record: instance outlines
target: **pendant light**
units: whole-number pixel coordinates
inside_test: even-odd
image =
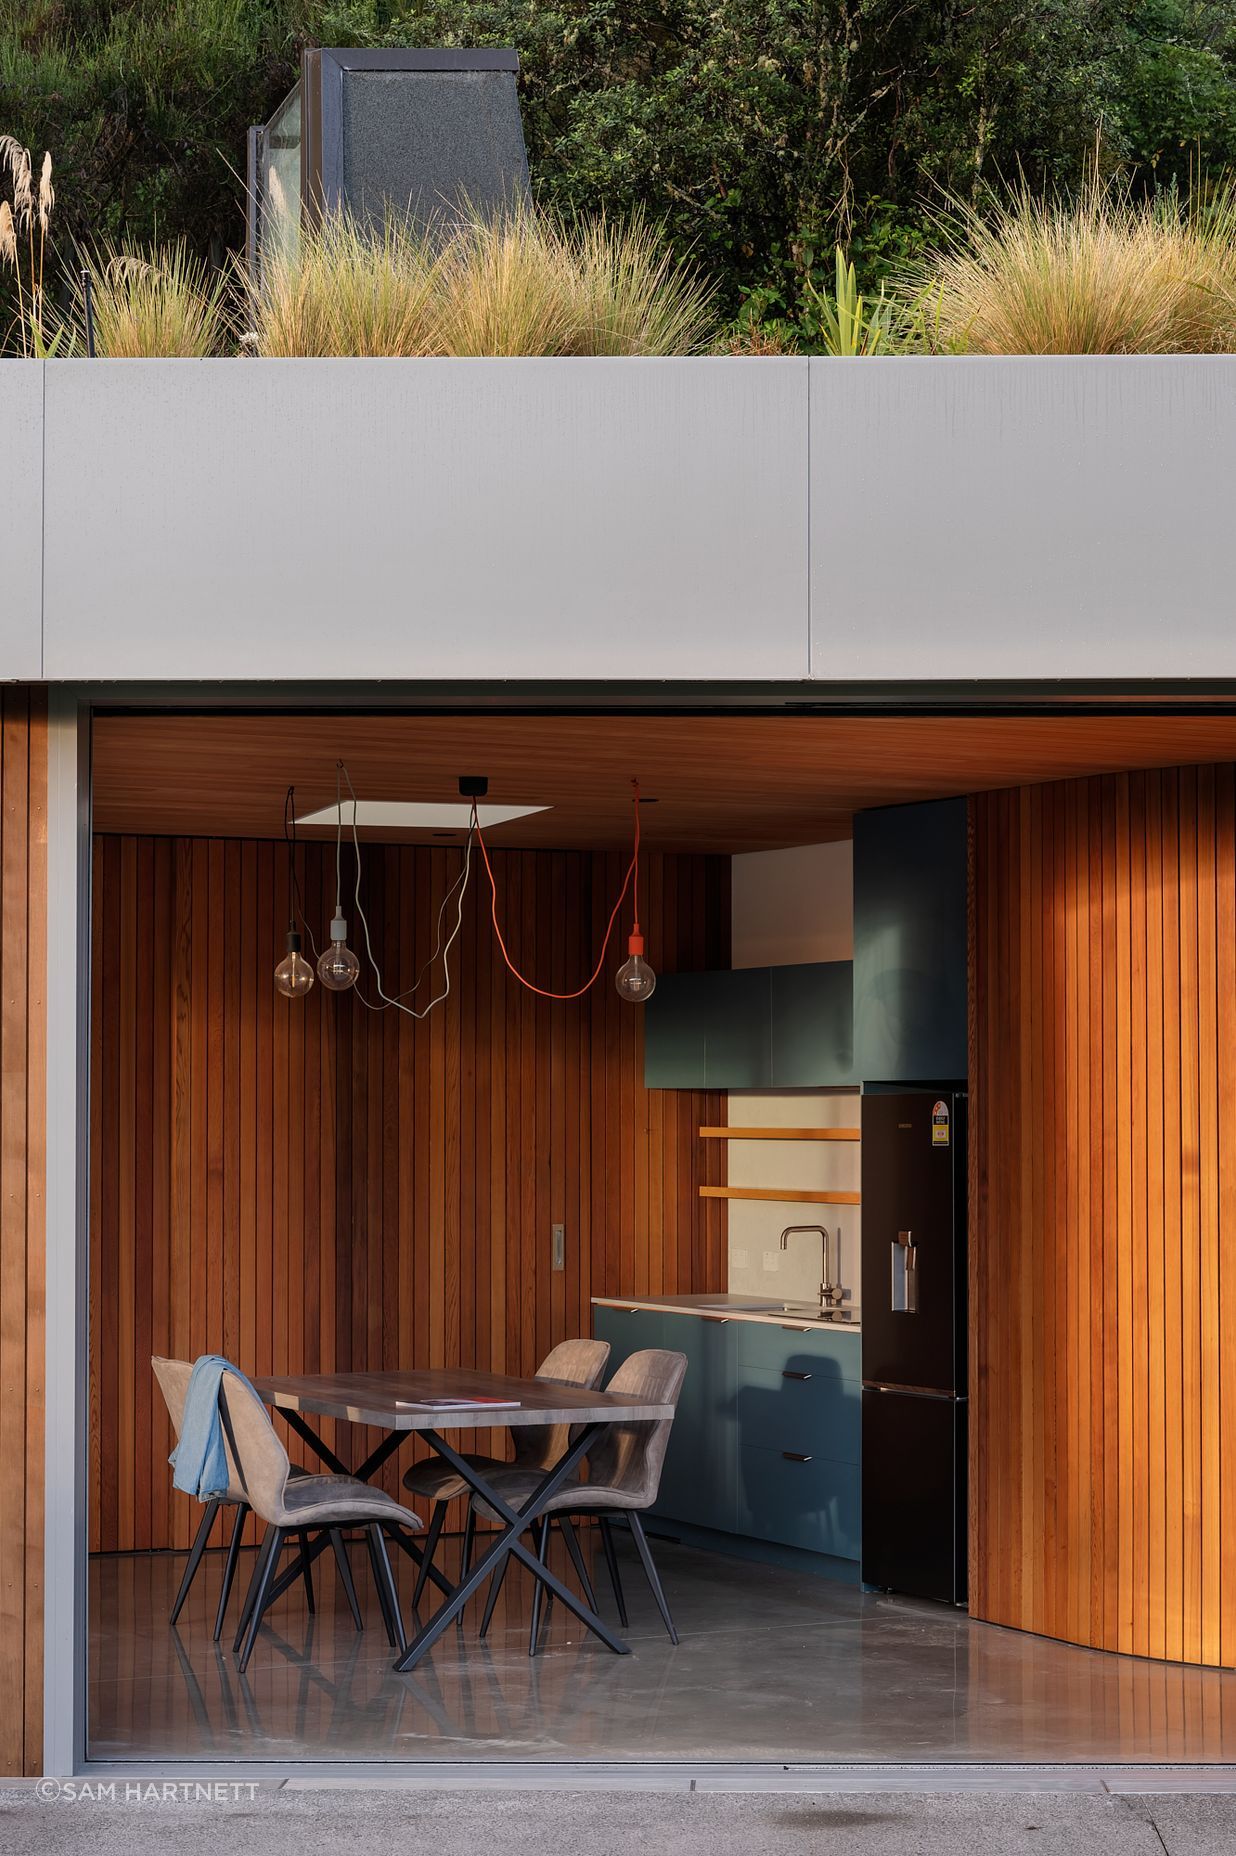
[[[274,980],[277,991],[287,998],[299,998],[311,990],[314,983],[314,970],[301,951],[301,938],[296,926],[295,821],[294,788],[290,786],[285,797],[284,832],[287,848],[289,881],[288,886],[289,921],[286,939],[286,953],[275,969]]]
[[[640,837],[640,793],[638,781],[633,781],[634,795],[634,847],[632,863],[633,879],[633,925],[628,941],[628,958],[619,969],[615,977],[616,988],[620,996],[629,1002],[643,1004],[651,997],[657,982],[657,976],[645,958],[645,940],[640,928],[639,917],[638,888]]]
[[[358,957],[347,945],[347,923],[342,913],[341,870],[342,840],[342,762],[337,763],[336,904],[330,927],[330,938],[318,961],[318,976],[326,988],[335,992],[345,991],[354,986],[359,976],[360,964]]]

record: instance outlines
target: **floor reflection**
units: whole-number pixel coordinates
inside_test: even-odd
[[[367,1628],[357,1634],[330,1563],[320,1560],[316,1617],[308,1614],[301,1585],[292,1586],[261,1633],[246,1677],[239,1676],[230,1643],[239,1595],[221,1645],[210,1641],[223,1554],[209,1554],[175,1630],[166,1621],[183,1562],[175,1555],[104,1556],[91,1562],[90,1747],[93,1758],[158,1755],[279,1760],[672,1759],[827,1761],[1229,1762],[1236,1759],[1236,1675],[1111,1657],[977,1624],[946,1608],[865,1595],[856,1589],[662,1542],[657,1554],[683,1642],[672,1649],[630,1555],[623,1557],[633,1655],[618,1659],[554,1606],[540,1657],[526,1655],[531,1589],[522,1575],[506,1580],[488,1640],[478,1641],[479,1603],[410,1676],[395,1675],[362,1547],[352,1557]],[[405,1561],[397,1570],[406,1614],[413,1582]],[[602,1610],[613,1615],[602,1566],[598,1567]]]

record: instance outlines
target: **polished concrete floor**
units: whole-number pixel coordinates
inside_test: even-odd
[[[0,1788],[0,1854],[6,1856],[162,1856],[170,1849],[189,1856],[303,1856],[311,1850],[347,1851],[351,1856],[477,1856],[666,1856],[876,1856],[1165,1856],[1230,1856],[1236,1829],[1236,1799],[1188,1796],[1132,1798],[1108,1794],[1012,1796],[970,1795],[900,1796],[638,1795],[628,1791],[542,1794],[516,1790],[484,1794],[350,1788],[332,1793],[274,1789],[234,1803],[202,1804],[189,1801],[74,1803],[69,1797],[42,1800],[31,1786]]]
[[[660,1541],[655,1548],[682,1642],[671,1648],[632,1556],[623,1554],[633,1655],[617,1658],[554,1606],[540,1657],[527,1657],[528,1581],[516,1573],[507,1580],[488,1641],[477,1640],[478,1606],[409,1677],[395,1676],[361,1548],[353,1552],[367,1629],[356,1633],[327,1561],[319,1561],[317,1616],[307,1615],[301,1586],[288,1591],[260,1636],[246,1677],[238,1676],[228,1628],[219,1647],[210,1641],[223,1555],[210,1553],[176,1629],[166,1622],[184,1560],[172,1555],[102,1557],[92,1562],[89,1737],[91,1758],[261,1759],[267,1761],[772,1761],[793,1763],[1236,1762],[1236,1675],[1103,1655],[981,1625],[943,1607],[864,1594],[856,1589]],[[397,1572],[407,1610],[412,1570],[404,1560]],[[231,1626],[249,1567],[242,1561]]]

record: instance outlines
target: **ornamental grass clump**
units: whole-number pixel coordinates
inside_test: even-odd
[[[691,353],[712,340],[711,288],[641,220],[622,227],[604,220],[568,222],[531,207],[519,207],[492,217],[470,214],[454,227],[418,231],[394,220],[379,229],[333,213],[319,227],[303,230],[296,250],[269,256],[248,295],[250,336],[244,344],[262,356],[407,356],[493,357]]]
[[[362,224],[343,214],[331,214],[319,227],[303,231],[295,248],[268,257],[248,291],[249,345],[259,355],[278,358],[345,356],[411,358],[438,352],[436,285],[441,256],[428,242],[393,220],[381,228]]]
[[[570,225],[561,235],[578,278],[575,353],[598,355],[689,355],[709,348],[716,339],[715,288],[689,260],[676,257],[660,233],[638,214],[623,226],[602,216]]]
[[[81,268],[89,278],[96,354],[110,358],[203,358],[223,352],[229,324],[226,276],[211,269],[180,243],[153,253],[135,247],[108,245],[82,255]],[[85,284],[79,284],[75,298],[79,319],[85,322]]]
[[[1236,346],[1236,220],[1230,190],[1221,189],[1191,205],[1172,192],[1147,200],[1134,199],[1123,183],[1093,181],[1076,200],[1035,197],[1025,190],[983,209],[957,203],[940,222],[940,247],[901,282],[907,326],[931,333],[923,345],[947,352],[987,355],[1230,353]]]
[[[439,353],[461,357],[551,356],[583,351],[581,318],[585,311],[581,280],[573,254],[556,220],[531,208],[519,208],[490,217],[468,216],[444,242],[436,275],[435,304]]]

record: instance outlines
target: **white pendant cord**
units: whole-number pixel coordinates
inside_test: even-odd
[[[373,972],[381,1004],[374,1005],[356,988],[356,995],[369,1011],[379,1011],[392,1007],[419,1021],[424,1019],[451,995],[451,978],[449,960],[450,952],[461,930],[465,897],[471,872],[473,830],[470,825],[465,846],[463,869],[444,897],[438,916],[436,945],[413,985],[400,994],[392,996],[385,992],[379,967],[372,949],[369,926],[360,898],[361,855],[357,825],[358,801],[346,767],[340,763],[342,777],[347,783],[352,804],[352,833],[356,872],[354,894],[355,910],[363,931],[366,953]],[[402,1002],[418,989],[426,974],[440,955],[443,961],[444,989],[420,1011]],[[447,910],[453,895],[457,898],[455,921],[448,939],[442,945],[442,929]]]

